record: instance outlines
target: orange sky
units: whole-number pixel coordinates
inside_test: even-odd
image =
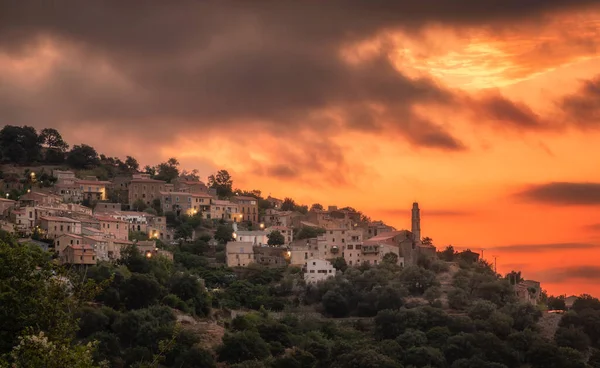
[[[518,9],[497,20],[476,13],[453,17],[410,8],[425,19],[404,19],[376,26],[377,14],[369,12],[362,23],[349,10],[321,28],[319,22],[298,22],[282,8],[275,11],[238,9],[231,15],[221,9],[213,9],[216,19],[233,20],[215,30],[186,29],[185,14],[147,15],[149,20],[140,21],[139,29],[152,33],[156,28],[166,28],[147,45],[141,45],[152,37],[129,27],[119,28],[119,19],[101,11],[87,15],[91,31],[68,15],[60,23],[35,19],[41,30],[13,45],[0,43],[0,68],[8,73],[0,78],[1,118],[6,123],[58,127],[70,144],[89,143],[108,155],[134,155],[145,165],[176,156],[186,169],[198,168],[204,177],[223,167],[233,173],[235,186],[311,204],[351,206],[400,228],[409,228],[411,202],[417,201],[421,204],[423,236],[431,236],[438,247],[449,245],[483,251],[487,260],[497,256],[498,272],[521,270],[525,277],[541,281],[544,288],[555,294],[600,293],[600,227],[597,215],[600,204],[599,138],[600,116],[600,10],[576,5],[570,10],[540,9],[533,17],[519,18]],[[105,20],[121,33],[97,28]],[[290,13],[311,16],[309,9],[294,9]]]

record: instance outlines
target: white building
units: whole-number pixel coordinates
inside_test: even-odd
[[[319,259],[309,259],[306,263],[306,269],[304,275],[304,279],[308,284],[323,281],[330,277],[334,277],[336,273],[336,270],[330,262],[325,260]]]
[[[267,238],[268,233],[265,231],[237,231],[233,234],[235,234],[235,239],[239,242],[246,242],[251,243],[255,246],[268,246],[268,236]]]

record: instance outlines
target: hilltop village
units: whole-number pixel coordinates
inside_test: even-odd
[[[135,173],[128,177],[117,177],[111,180],[101,180],[92,176],[78,177],[74,171],[54,169],[50,173],[51,186],[45,186],[38,178],[41,174],[32,170],[22,174],[28,178],[15,182],[2,180],[5,197],[0,199],[2,214],[2,229],[16,235],[22,243],[28,241],[55,252],[60,263],[79,266],[92,265],[102,261],[118,261],[123,248],[134,244],[149,257],[158,254],[172,258],[167,245],[193,240],[202,235],[211,237],[211,245],[216,246],[219,240],[225,240],[225,263],[230,267],[245,267],[255,263],[270,266],[290,265],[303,267],[308,279],[314,282],[336,274],[331,261],[341,257],[350,267],[364,264],[379,265],[387,254],[393,254],[397,265],[415,264],[419,256],[434,257],[437,250],[428,239],[424,243],[421,238],[420,211],[418,204],[414,203],[412,209],[411,230],[397,230],[381,221],[372,221],[355,209],[330,206],[326,209],[316,204],[302,214],[283,200],[269,196],[265,200],[256,194],[233,195],[229,198],[219,197],[215,189],[209,187],[202,181],[178,177],[170,182],[154,179],[149,174]],[[183,217],[198,219],[197,226],[186,233],[171,225],[167,218]],[[218,239],[214,237],[220,224],[222,229],[231,229]],[[108,201],[110,196],[127,199],[124,203]],[[26,192],[12,199],[9,190]]]

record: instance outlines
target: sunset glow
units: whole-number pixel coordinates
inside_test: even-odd
[[[0,115],[3,124],[58,128],[70,144],[87,143],[109,156],[135,156],[143,166],[177,157],[184,169],[198,169],[203,179],[220,169],[230,170],[236,188],[258,189],[277,198],[292,197],[298,203],[349,206],[401,229],[410,227],[410,205],[417,200],[422,208],[422,231],[440,249],[450,244],[484,253],[486,259],[497,262],[498,273],[519,270],[553,294],[600,293],[600,144],[600,8],[576,1],[572,6],[558,7],[539,5],[531,17],[508,9],[499,16],[488,11],[449,15],[403,4],[387,12],[414,16],[386,17],[351,8],[338,14],[328,7],[314,23],[301,21],[318,11],[298,6],[255,9],[241,2],[227,10],[200,4],[149,11],[143,23],[133,28],[122,11],[106,12],[102,5],[91,6],[89,24],[77,20],[77,9],[47,8],[47,20],[24,25],[0,21],[15,37],[0,38]],[[18,18],[28,10],[15,7],[6,19]]]

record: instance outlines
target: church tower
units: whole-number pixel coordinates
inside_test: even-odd
[[[411,230],[413,234],[415,243],[418,245],[422,244],[421,243],[421,235],[420,214],[420,210],[417,202],[414,202],[413,205],[412,209]]]

